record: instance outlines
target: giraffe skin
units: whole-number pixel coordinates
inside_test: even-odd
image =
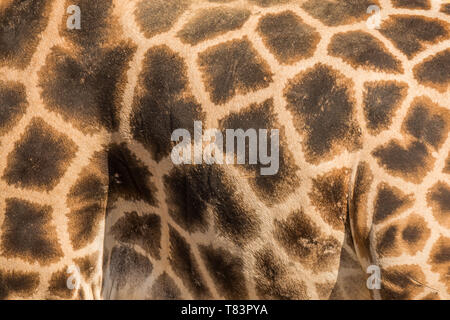
[[[0,274],[0,299],[450,299],[450,31],[449,6],[445,1],[359,0],[151,0],[41,0],[0,0]],[[275,128],[280,130],[280,169],[275,176],[260,176],[261,165],[173,165],[171,133],[178,128],[192,130],[194,121],[201,121],[204,128]],[[81,29],[67,29],[68,6],[77,4],[81,11]],[[381,289],[367,289],[368,266],[378,266],[381,271]],[[369,5],[380,7],[381,20],[378,29],[368,27]],[[79,285],[71,288],[74,266]]]

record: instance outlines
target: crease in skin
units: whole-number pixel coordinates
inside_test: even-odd
[[[99,251],[99,257],[90,263],[81,280],[81,290],[69,293],[72,298],[267,299],[357,298],[366,288],[367,266],[378,265],[387,279],[381,291],[370,291],[370,298],[412,299],[428,296],[428,290],[443,300],[450,298],[450,277],[447,273],[447,239],[439,232],[447,229],[444,186],[449,172],[448,78],[446,74],[448,28],[444,8],[397,0],[302,0],[164,0],[98,0],[24,1],[0,0],[0,106],[11,106],[13,114],[0,113],[0,298],[44,299],[62,296],[67,268]],[[282,164],[277,176],[261,178],[250,166],[191,165],[177,166],[170,161],[172,131],[181,127],[190,130],[194,121],[202,121],[203,129],[237,127],[280,128]],[[22,244],[33,237],[58,243],[58,255],[37,254],[36,247],[24,248]],[[379,31],[366,29],[367,6],[377,4],[386,16]],[[66,30],[69,4],[81,7],[81,30]],[[381,211],[377,210],[380,189],[391,191]],[[22,212],[11,213],[11,202],[21,203]],[[407,36],[403,32],[410,21],[419,21]],[[29,32],[24,22],[29,16],[36,30]],[[98,153],[107,159],[92,161]],[[28,214],[22,225],[16,218]],[[377,109],[384,100],[392,105]]]

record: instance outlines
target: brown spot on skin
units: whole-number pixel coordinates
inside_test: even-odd
[[[244,169],[252,188],[261,200],[269,207],[286,199],[299,185],[299,179],[294,173],[299,170],[290,151],[285,146],[287,145],[285,131],[284,127],[280,125],[275,113],[274,108],[273,99],[269,99],[260,104],[252,104],[236,113],[232,113],[225,118],[219,121],[219,125],[222,129],[224,139],[226,139],[226,129],[241,129],[245,132],[249,130],[270,129],[268,130],[279,129],[279,165],[278,172],[273,175],[261,175],[261,168],[269,166],[261,164],[259,160],[257,164],[249,164],[249,147],[247,142],[245,147],[246,157],[244,165],[239,165],[240,168]],[[268,145],[267,150],[271,149],[270,130],[267,136]],[[237,148],[237,143],[235,139],[234,144],[235,155]],[[224,142],[224,153],[226,148]],[[259,136],[257,139],[259,145]]]
[[[74,249],[79,249],[84,247],[93,241],[104,230],[100,230],[101,223],[104,219],[107,199],[107,193],[106,188],[108,183],[107,178],[107,168],[106,155],[102,151],[94,154],[91,159],[90,164],[83,168],[79,177],[68,193],[66,203],[70,211],[67,215],[69,221],[68,226],[69,236]]]
[[[319,176],[312,181],[312,190],[309,194],[312,203],[318,210],[323,219],[336,230],[344,230],[347,211],[347,206],[348,186],[350,175],[350,170],[346,168],[335,169],[323,175]]]
[[[147,38],[151,38],[157,34],[170,30],[178,19],[189,6],[191,1],[189,0],[155,0],[149,1],[145,0],[141,0],[136,6],[134,13],[138,26]]]
[[[427,45],[435,44],[447,38],[449,34],[447,23],[434,19],[421,16],[399,15],[391,15],[388,19],[384,20],[379,31],[382,34],[391,40],[395,46],[401,51],[411,60],[416,54],[425,49]]]
[[[272,73],[269,66],[257,52],[246,36],[241,39],[228,41],[207,49],[199,54],[198,63],[203,74],[203,81],[213,103],[218,104],[224,104],[237,94],[246,94],[253,91],[268,87],[272,79]]]
[[[450,49],[447,49],[438,53],[433,56],[426,58],[422,63],[415,66],[413,70],[416,79],[421,83],[426,86],[434,88],[444,94],[448,89],[450,82]]]
[[[78,148],[71,139],[67,136],[58,132],[39,118],[33,118],[19,141],[15,143],[15,149],[8,155],[6,169],[2,178],[9,184],[22,188],[27,188],[42,191],[51,191],[59,182],[76,153]]]
[[[62,36],[73,43],[82,50],[85,54],[89,53],[93,55],[101,47],[105,47],[113,43],[120,35],[121,28],[119,26],[117,17],[113,14],[114,8],[113,0],[92,1],[90,0],[66,0],[63,8],[67,8],[71,5],[75,5],[80,8],[81,16],[81,28],[74,30],[67,28],[67,20],[74,14],[71,12],[69,13],[65,10],[59,26],[59,31]]]
[[[316,164],[322,161],[329,159],[343,151],[343,149],[354,150],[360,146],[360,130],[355,117],[355,103],[352,90],[353,83],[339,72],[328,66],[319,63],[290,80],[284,91],[284,95],[288,102],[287,109],[293,114],[295,127],[298,133],[305,138],[303,143],[305,151],[305,156],[308,162]]]
[[[242,195],[238,193],[231,180],[218,165],[187,165],[174,168],[169,175],[164,177],[164,182],[166,190],[169,213],[176,222],[184,229],[189,232],[205,232],[208,227],[208,215],[209,210],[213,211],[217,228],[220,234],[236,243],[237,245],[242,246],[257,236],[260,229],[260,222],[255,211],[248,206],[242,199]]]
[[[446,285],[447,289],[447,293],[450,294],[450,283],[449,279],[450,271],[450,238],[445,237],[441,236],[434,244],[432,248],[428,262],[431,266],[431,270],[440,274],[440,281]]]
[[[420,183],[432,167],[435,160],[429,153],[425,144],[421,142],[417,141],[412,142],[405,147],[396,140],[391,140],[386,145],[378,147],[372,152],[372,155],[377,158],[379,164],[383,167],[387,169],[390,174],[401,177],[414,183]]]
[[[175,274],[179,276],[183,283],[196,299],[203,299],[210,298],[211,296],[210,292],[199,270],[199,268],[191,249],[190,245],[186,241],[173,227],[169,226],[170,246],[169,261]]]
[[[399,246],[397,242],[398,234],[398,227],[396,225],[387,227],[385,230],[379,232],[378,240],[377,245],[377,253],[381,256],[399,256],[401,253]]]
[[[155,214],[147,214],[139,215],[134,211],[132,212],[125,212],[124,216],[118,219],[116,223],[111,228],[111,232],[116,240],[130,244],[139,246],[155,258],[160,259],[161,239],[161,218]]]
[[[379,81],[375,82],[366,82],[364,85],[364,113],[366,120],[367,128],[372,135],[378,134],[382,131],[387,129],[391,126],[393,117],[406,96],[408,87],[406,83],[393,81]]]
[[[85,133],[94,133],[103,128],[113,132],[119,128],[119,113],[126,81],[126,73],[129,67],[129,62],[135,51],[135,46],[128,42],[123,42],[114,47],[99,48],[94,52],[85,52],[74,49],[65,49],[57,46],[53,47],[46,59],[45,65],[39,70],[39,86],[42,90],[42,95],[46,108],[59,114],[66,120]]]
[[[408,111],[401,130],[411,135],[419,141],[430,145],[437,151],[441,147],[448,135],[450,123],[450,111],[435,104],[428,97],[419,97],[414,99]]]
[[[78,293],[76,288],[70,290],[67,284],[70,277],[75,275],[68,272],[68,268],[67,266],[53,273],[49,281],[48,291],[51,299],[57,298],[62,299],[72,299],[76,297],[75,293]]]
[[[320,39],[320,35],[311,27],[303,22],[303,20],[291,11],[285,11],[277,14],[267,14],[260,19],[257,30],[262,35],[264,43],[275,56],[280,63],[285,64],[291,64],[303,59],[311,57],[315,50]]]
[[[442,12],[448,15],[450,15],[450,4],[443,4],[441,7],[440,12]]]
[[[431,232],[427,225],[426,221],[419,215],[414,213],[408,216],[407,219],[402,219],[387,227],[377,232],[377,253],[383,257],[397,257],[406,254],[413,256],[424,248],[426,242],[430,236]]]
[[[407,245],[407,249],[410,255],[415,255],[419,251],[423,250],[428,239],[430,237],[431,231],[428,227],[426,221],[420,215],[416,214],[411,214],[408,218],[403,226],[402,235],[402,239]]]
[[[396,7],[400,8],[417,9],[430,9],[431,7],[429,1],[430,0],[392,0],[393,6]]]
[[[38,35],[42,33],[47,26],[49,14],[51,10],[52,1],[28,0],[19,2],[15,1],[0,5],[0,65],[13,65],[22,69],[26,68],[32,56],[35,51],[40,39]]]
[[[393,300],[410,300],[424,291],[426,283],[425,277],[421,269],[418,265],[403,265],[399,266],[391,267],[381,270],[381,281],[382,287],[380,292],[382,299]]]
[[[293,278],[286,264],[276,255],[272,249],[268,248],[264,248],[255,253],[255,263],[256,273],[254,278],[256,285],[256,292],[260,299],[289,300],[303,300],[308,299],[307,290],[304,282]]]
[[[350,1],[346,0],[307,0],[300,6],[316,19],[318,19],[327,26],[336,26],[346,24],[355,23],[359,21],[367,20],[370,15],[367,12],[367,8],[371,5],[377,5],[381,7],[377,0],[354,0]]]
[[[377,71],[382,71],[392,73],[399,73],[404,71],[400,61],[391,54],[380,40],[377,39],[368,33],[360,31],[350,31],[345,33],[339,33],[333,36],[328,47],[328,53],[333,56],[339,57],[356,69],[360,68]]]
[[[229,31],[241,28],[248,19],[250,15],[250,11],[245,9],[222,7],[216,7],[212,8],[204,9],[198,13],[178,32],[177,36],[180,37],[183,42],[193,45],[195,45],[207,39],[210,39]]]
[[[222,248],[215,248],[211,245],[209,246],[200,246],[199,248],[202,258],[204,261],[206,268],[209,272],[219,293],[227,299],[230,300],[240,300],[248,298],[248,294],[245,277],[243,271],[244,265],[243,260],[239,257],[235,256],[228,251]]]
[[[436,220],[442,225],[450,229],[450,186],[443,182],[439,181],[428,191],[427,196],[427,200],[428,204],[432,209],[433,214]]]
[[[315,273],[332,269],[335,263],[339,262],[340,246],[337,240],[330,236],[326,236],[322,235],[319,228],[312,222],[310,218],[301,211],[295,211],[285,221],[275,220],[275,238],[287,252],[291,256],[295,258],[313,272]]]
[[[143,283],[150,275],[153,269],[153,266],[147,257],[137,252],[131,247],[124,245],[118,245],[111,250],[110,263],[109,262],[110,270],[110,278],[112,283],[119,289],[126,287],[133,287]]]
[[[146,53],[143,63],[143,70],[139,76],[134,98],[130,121],[131,131],[135,139],[144,145],[154,158],[158,162],[170,154],[171,149],[176,143],[171,141],[172,132],[178,128],[185,128],[193,135],[193,122],[203,120],[204,116],[201,110],[201,106],[191,94],[189,89],[186,64],[179,55],[166,46],[151,47]]]
[[[23,298],[31,298],[38,286],[40,281],[38,273],[28,273],[17,271],[10,271],[0,270],[0,299],[3,300],[9,299],[17,296]]]
[[[382,183],[378,185],[378,189],[374,207],[374,214],[373,219],[375,224],[379,223],[396,216],[408,208],[412,206],[413,202],[413,194],[406,195],[399,189],[395,187],[390,186],[386,183]]]
[[[10,82],[0,81],[0,136],[6,133],[12,129],[15,124],[21,119],[25,112],[28,106],[25,89],[24,85],[20,83],[16,82]]]
[[[355,249],[359,256],[370,261],[370,255],[368,251],[370,247],[369,235],[370,231],[368,227],[368,217],[369,219],[367,204],[368,196],[373,180],[373,175],[370,169],[369,164],[365,162],[358,163],[358,166],[356,172],[355,180],[351,197],[349,203],[349,215],[351,228],[353,231],[353,236]]]
[[[154,206],[158,204],[155,194],[157,189],[151,179],[153,175],[145,164],[141,161],[130,151],[125,143],[110,145],[108,149],[108,170],[109,174],[108,205],[110,209],[118,198],[122,198],[126,200],[137,201],[143,201],[150,205]]]
[[[152,299],[163,300],[177,300],[181,299],[181,291],[177,286],[172,278],[164,271],[155,281],[151,289],[151,295]]]
[[[93,276],[97,269],[100,263],[99,258],[99,251],[92,253],[80,258],[74,259],[75,264],[79,267],[81,275],[83,276],[86,281],[91,281]]]
[[[281,4],[288,3],[292,1],[293,0],[249,0],[249,2],[257,4],[259,6],[264,7],[268,7]]]
[[[169,213],[176,223],[180,225],[182,228],[191,233],[197,231],[204,232],[209,228],[208,217],[207,204],[212,198],[209,192],[214,189],[209,190],[209,185],[205,186],[203,183],[209,181],[207,174],[203,179],[203,175],[208,171],[199,171],[194,167],[175,167],[169,174],[164,177],[164,183],[167,195],[166,200]],[[215,182],[215,179],[211,181]]]
[[[6,257],[19,258],[31,263],[38,263],[41,265],[48,265],[57,261],[62,257],[63,253],[57,237],[56,229],[52,222],[52,208],[49,206],[44,206],[14,198],[6,199],[6,208],[4,221],[2,227],[1,247],[2,255]]]
[[[443,172],[449,174],[450,174],[450,151],[449,154],[446,160],[446,164],[444,169]]]

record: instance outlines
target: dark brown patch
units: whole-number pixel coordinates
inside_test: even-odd
[[[141,0],[136,6],[134,13],[137,23],[141,30],[148,39],[159,33],[169,31],[178,19],[189,6],[191,0],[151,0],[153,1]]]
[[[211,184],[204,185],[209,179],[207,170],[198,170],[194,167],[188,167],[184,168],[173,168],[169,175],[164,177],[164,183],[167,194],[167,204],[169,213],[176,223],[189,232],[195,232],[197,231],[204,232],[209,228],[207,206],[208,202],[213,196],[209,193],[215,189],[209,189]],[[211,182],[215,182],[214,178]]]
[[[74,259],[75,264],[79,267],[81,275],[83,276],[86,281],[90,282],[95,272],[99,266],[100,263],[98,257],[99,259],[99,251],[92,253],[80,258]]]
[[[328,47],[328,54],[341,58],[355,69],[361,68],[378,71],[382,71],[392,73],[399,73],[404,71],[400,61],[391,54],[380,40],[377,39],[368,33],[360,31],[350,31],[345,33],[339,33],[333,36]]]
[[[431,266],[431,270],[440,274],[440,281],[446,285],[447,289],[447,294],[450,294],[450,283],[449,279],[450,271],[450,238],[445,237],[441,236],[434,244],[432,248],[428,262]]]
[[[375,224],[382,222],[399,214],[411,206],[413,202],[412,194],[406,195],[400,190],[396,187],[392,187],[385,183],[381,183],[378,187],[377,195],[375,201],[374,210],[374,214],[373,219]]]
[[[117,288],[132,287],[139,285],[148,278],[154,268],[148,258],[135,251],[133,248],[125,245],[118,245],[111,250],[110,263],[109,262],[110,270],[110,274],[109,276],[112,282]]]
[[[450,111],[435,104],[428,97],[418,97],[413,101],[403,124],[402,130],[410,134],[419,141],[431,145],[436,151],[441,147],[448,135],[450,124]]]
[[[273,250],[268,248],[265,248],[255,253],[255,263],[256,273],[254,279],[256,283],[256,291],[259,298],[263,299],[286,300],[304,300],[308,298],[306,285],[301,281],[292,278],[287,267],[279,257],[277,257]]]
[[[1,247],[3,256],[7,257],[20,258],[28,262],[33,263],[37,262],[41,265],[48,265],[57,261],[61,258],[63,254],[57,236],[55,227],[52,222],[52,208],[49,206],[43,206],[23,200],[12,198],[6,199],[6,208],[4,221],[2,227]]]
[[[228,300],[240,300],[248,298],[248,294],[245,277],[243,272],[244,264],[243,260],[239,257],[222,248],[215,248],[211,245],[209,246],[200,246],[199,248],[202,258],[205,263],[205,265],[211,276],[219,293]]]
[[[259,6],[264,7],[268,7],[281,4],[287,3],[293,1],[291,0],[249,0],[249,2],[257,4]]]
[[[0,136],[6,133],[21,119],[25,112],[28,106],[25,89],[24,85],[19,83],[13,82],[8,82],[0,81]]]
[[[412,299],[423,291],[426,284],[425,277],[419,266],[415,265],[403,265],[401,266],[389,267],[381,271],[381,283],[382,287],[380,292],[382,299],[393,300],[408,300]]]
[[[450,151],[449,154],[446,160],[446,162],[443,172],[449,174],[450,174]]]
[[[66,203],[70,211],[67,215],[68,219],[68,230],[70,239],[74,249],[79,249],[91,243],[103,230],[99,230],[101,223],[105,217],[105,213],[107,198],[107,170],[106,155],[102,152],[94,154],[89,164],[82,171],[79,177],[67,195]]]
[[[237,94],[244,94],[264,88],[268,87],[272,79],[272,73],[268,65],[252,46],[248,39],[245,37],[241,39],[228,41],[215,46],[199,54],[198,62],[203,75],[203,81],[212,101],[216,104],[224,104]]]
[[[450,3],[446,4],[442,4],[440,11],[441,12],[446,13],[444,14],[450,15]]]
[[[68,283],[70,283],[69,278],[74,275],[68,272],[69,269],[67,267],[63,267],[63,268],[53,273],[49,281],[48,291],[52,300],[56,297],[60,299],[70,299],[74,298],[77,292],[77,288],[69,289]]]
[[[122,198],[126,200],[137,201],[143,201],[150,205],[157,206],[157,200],[155,196],[156,188],[154,184],[151,180],[152,174],[148,169],[146,165],[141,161],[130,151],[125,143],[119,145],[117,144],[110,145],[108,149],[109,188],[108,199],[108,206],[111,207],[118,198]]]
[[[437,53],[437,54],[426,59],[420,64],[415,66],[413,70],[416,78],[421,83],[426,86],[432,87],[441,92],[444,93],[447,91],[450,83],[450,49],[448,49]]]
[[[328,66],[321,64],[317,64],[311,68],[291,79],[283,92],[288,102],[287,109],[293,114],[295,127],[299,134],[305,137],[304,141],[305,155],[308,162],[316,163],[328,159],[346,149],[354,150],[360,146],[360,129],[354,118],[355,106],[351,81],[335,70]]]
[[[335,263],[338,263],[340,251],[340,245],[336,239],[330,236],[323,235],[318,227],[312,222],[310,218],[301,211],[296,211],[289,215],[287,219],[283,221],[279,220],[275,220],[275,231],[274,238],[278,241],[288,254],[296,259],[315,273],[322,271],[328,271],[334,268]]]
[[[236,113],[232,113],[224,119],[220,120],[219,124],[222,129],[224,140],[226,140],[226,129],[241,129],[245,132],[248,130],[256,130],[258,143],[259,144],[258,129],[265,129],[272,130],[279,129],[279,165],[278,172],[273,175],[261,175],[261,169],[269,165],[262,165],[258,159],[257,164],[249,164],[249,147],[247,142],[245,146],[245,153],[246,157],[244,165],[238,165],[245,170],[246,176],[249,176],[249,180],[252,188],[261,200],[269,206],[280,202],[290,195],[299,185],[299,179],[294,172],[299,170],[290,151],[285,146],[287,145],[284,127],[280,125],[278,120],[274,111],[273,99],[269,99],[260,104],[252,104]],[[270,151],[270,147],[272,143],[270,136],[270,131],[268,131],[267,150]],[[237,146],[237,142],[234,138],[234,149],[236,154]],[[226,151],[224,146],[224,153]]]
[[[170,248],[169,261],[173,270],[181,279],[183,283],[190,291],[195,299],[201,299],[210,298],[211,296],[210,292],[199,270],[198,264],[193,254],[190,246],[186,241],[172,226],[169,227],[170,243]]]
[[[177,300],[181,299],[181,291],[177,286],[172,278],[164,271],[155,281],[151,289],[151,295],[152,299],[165,300]]]
[[[204,116],[201,111],[201,107],[190,93],[185,61],[165,45],[151,48],[147,52],[143,64],[144,68],[138,79],[138,84],[133,103],[133,109],[130,120],[131,130],[134,138],[143,144],[146,149],[151,152],[156,161],[160,161],[163,157],[168,156],[175,142],[171,142],[171,135],[174,130],[180,128],[187,129],[193,136],[193,121],[202,120]]]
[[[115,224],[111,228],[111,232],[116,240],[134,245],[138,245],[155,258],[160,259],[161,239],[161,219],[158,215],[146,213],[140,216],[134,211],[132,212],[125,212],[123,217],[119,218]]]
[[[67,21],[74,13],[65,11],[60,24],[60,34],[68,40],[72,42],[81,49],[84,53],[88,53],[92,54],[97,51],[100,47],[104,47],[116,40],[118,35],[121,30],[118,24],[117,17],[113,14],[114,8],[113,0],[92,1],[90,0],[66,0],[64,7],[66,10],[71,4],[80,7],[81,17],[80,21],[81,25],[81,29],[71,29],[67,28]]]
[[[366,82],[364,85],[364,112],[366,119],[367,127],[370,133],[373,135],[377,134],[384,130],[388,129],[392,123],[392,119],[406,96],[408,87],[406,83],[391,81],[378,81],[376,82]]]
[[[250,15],[250,11],[245,9],[224,7],[216,7],[212,8],[204,9],[196,14],[178,33],[177,36],[180,37],[183,42],[193,45],[195,45],[207,39],[210,39],[229,31],[241,28],[248,19]]]
[[[307,0],[300,6],[312,16],[328,26],[336,26],[346,24],[355,23],[359,21],[367,20],[370,15],[366,11],[370,5],[376,5],[380,6],[377,0],[354,0],[350,1],[346,0]]]
[[[8,271],[0,270],[0,299],[3,300],[17,296],[24,298],[30,298],[36,290],[38,286],[40,281],[38,273],[28,273],[17,271]]]
[[[436,220],[442,225],[450,229],[450,187],[445,182],[439,181],[428,191],[427,198],[427,203],[431,206],[433,214]]]
[[[169,213],[176,222],[184,229],[189,232],[205,232],[208,228],[208,210],[211,210],[215,217],[216,225],[221,234],[241,246],[255,238],[258,234],[260,223],[255,211],[247,206],[242,199],[242,195],[238,194],[233,184],[218,165],[187,165],[174,168],[169,175],[164,177]]]
[[[427,224],[423,218],[419,215],[414,213],[408,216],[407,219],[402,219],[387,227],[377,232],[377,253],[382,257],[398,257],[405,253],[413,256],[419,251],[423,249],[432,231],[427,226]]]
[[[52,1],[28,0],[23,1],[13,1],[0,10],[0,64],[13,65],[23,69],[28,65],[40,39],[38,35],[42,33],[47,26],[49,15],[51,8]]]
[[[66,170],[78,149],[72,140],[67,136],[58,132],[39,118],[33,118],[19,141],[15,143],[15,149],[7,156],[7,166],[2,178],[9,184],[12,184],[22,188],[27,188],[42,191],[50,191],[56,186]]]
[[[276,14],[267,14],[260,19],[257,30],[262,35],[264,43],[275,56],[281,64],[291,64],[303,59],[311,57],[315,50],[320,39],[320,35],[316,32],[314,28],[304,23],[301,18],[291,11],[286,11]]]
[[[441,21],[421,16],[399,15],[391,15],[388,19],[384,20],[379,31],[385,36],[390,39],[397,48],[401,51],[410,59],[414,57],[419,52],[425,49],[427,45],[434,44],[443,40],[449,35],[447,23]]]
[[[435,159],[431,156],[424,143],[417,141],[412,142],[405,147],[396,140],[391,140],[386,145],[377,147],[372,153],[373,156],[377,158],[379,164],[388,170],[392,175],[401,177],[409,181],[419,184],[432,167]]]
[[[396,7],[400,8],[417,9],[430,9],[431,7],[429,1],[430,0],[392,0],[393,6]]]
[[[39,86],[42,90],[42,97],[48,109],[58,113],[66,120],[85,133],[93,133],[104,127],[110,131],[117,130],[119,125],[119,112],[125,85],[125,78],[129,62],[136,48],[129,43],[122,43],[114,48],[103,48],[91,53],[84,53],[58,47],[53,47],[46,59],[45,65],[39,70]]]
[[[382,256],[399,256],[400,254],[397,241],[398,227],[394,225],[395,226],[390,226],[384,230],[380,232],[379,239],[377,245],[377,253]]]
[[[336,230],[344,230],[347,213],[347,207],[348,185],[351,171],[346,168],[333,170],[323,175],[314,178],[312,182],[312,189],[309,195],[312,203],[318,210],[323,219]]]

